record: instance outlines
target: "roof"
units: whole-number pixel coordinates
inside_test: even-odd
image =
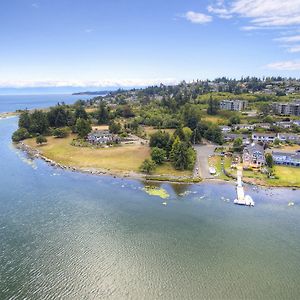
[[[288,157],[293,159],[300,160],[300,153],[292,152],[272,152],[272,155],[275,156]]]
[[[253,135],[265,137],[275,137],[278,135],[274,133],[262,133],[256,132],[254,133],[253,134]]]
[[[253,153],[258,151],[259,152],[264,153],[264,147],[258,144],[254,143],[251,144],[245,147],[245,150],[249,152],[249,154],[253,154]]]

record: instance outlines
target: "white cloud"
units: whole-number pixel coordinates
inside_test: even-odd
[[[203,24],[211,22],[213,18],[212,17],[212,16],[201,13],[199,13],[192,11],[188,11],[184,16],[187,20],[193,23],[199,24]]]
[[[300,35],[293,35],[295,36],[291,36],[283,37],[275,39],[277,41],[281,42],[290,43],[299,42],[300,40]]]
[[[300,70],[300,60],[290,60],[292,61],[287,61],[275,62],[267,65],[266,67],[269,69],[280,71],[296,71]]]
[[[292,53],[296,53],[300,52],[300,45],[295,45],[297,46],[290,47],[288,50],[288,52]]]
[[[39,4],[37,3],[33,3],[30,5],[34,8],[39,8]]]
[[[117,80],[45,80],[41,81],[35,80],[0,80],[0,88],[26,88],[49,87],[92,87],[96,88],[113,87],[128,87],[135,86],[139,87],[153,85],[157,85],[161,83],[168,84],[175,84],[179,82],[172,78],[168,78],[160,79],[156,78],[156,79],[143,80],[139,79]]]
[[[281,26],[300,25],[300,0],[284,0],[286,1],[278,0],[237,0],[225,1],[221,2],[217,0],[214,5],[208,6],[208,12],[214,13],[220,17],[224,15],[228,15],[230,16],[234,15],[245,18],[249,18],[251,23],[252,23],[259,27]]]

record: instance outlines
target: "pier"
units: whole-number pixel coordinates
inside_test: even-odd
[[[236,189],[237,193],[237,197],[234,201],[234,203],[239,205],[254,206],[255,204],[253,200],[250,195],[245,195],[244,189],[242,181],[242,176],[243,174],[242,167],[238,167],[237,170],[237,185]]]

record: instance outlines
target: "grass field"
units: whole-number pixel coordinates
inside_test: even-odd
[[[181,177],[181,176],[186,177],[191,177],[193,172],[185,170],[186,171],[175,170],[170,162],[167,162],[162,165],[158,166],[157,167],[154,173],[156,175],[169,175]]]
[[[152,134],[160,130],[160,129],[156,129],[154,127],[150,126],[145,126],[144,129],[146,134],[149,139],[151,135]],[[173,134],[175,130],[176,129],[161,129],[162,131],[169,132],[167,133]]]
[[[300,168],[283,166],[276,166],[274,167],[275,171],[275,175],[279,177],[279,179],[267,179],[267,182],[275,186],[295,186],[300,187]]]
[[[92,168],[105,169],[118,172],[131,171],[137,172],[142,163],[150,154],[150,150],[148,146],[140,145],[125,145],[118,147],[100,149],[77,147],[72,146],[70,143],[75,136],[74,135],[64,139],[60,139],[52,137],[48,137],[48,144],[41,146],[37,146],[35,140],[36,139],[29,139],[25,141],[25,143],[40,150],[44,156],[64,165],[82,168]]]

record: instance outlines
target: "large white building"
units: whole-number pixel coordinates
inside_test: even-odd
[[[221,100],[220,103],[220,109],[222,110],[239,111],[245,110],[247,108],[248,102],[244,100]]]

